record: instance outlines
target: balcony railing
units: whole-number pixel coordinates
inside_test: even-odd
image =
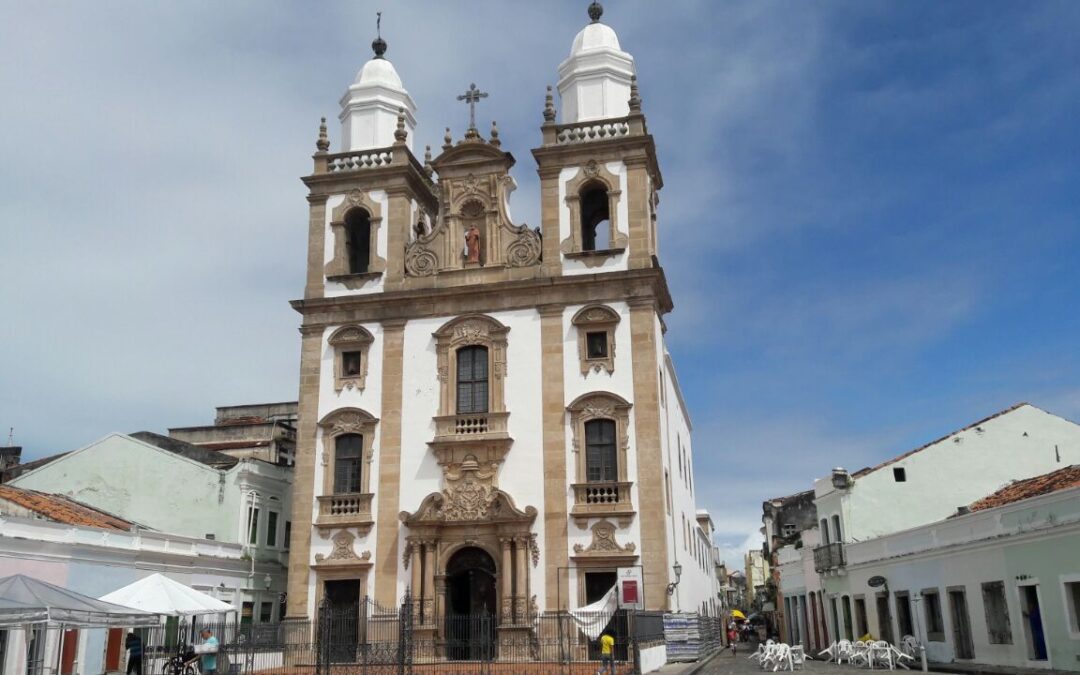
[[[319,510],[316,526],[365,527],[370,527],[373,523],[371,508],[373,493],[347,493],[317,496]]]
[[[833,543],[821,546],[814,549],[814,554],[815,572],[822,573],[839,569],[845,567],[844,549],[842,543]]]
[[[575,497],[572,515],[581,517],[600,516],[630,517],[635,514],[631,500],[631,482],[602,481],[572,484]]]
[[[435,418],[436,424],[436,441],[444,440],[457,441],[474,439],[485,440],[494,436],[505,436],[507,432],[507,412],[500,413],[483,413],[440,416]]]

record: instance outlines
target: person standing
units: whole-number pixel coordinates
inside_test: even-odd
[[[128,653],[127,667],[126,670],[127,675],[142,675],[143,646],[140,637],[133,632],[129,632],[125,639],[125,648]]]
[[[605,672],[609,675],[614,675],[614,649],[615,639],[610,635],[604,632],[599,639],[601,668],[598,672],[598,675]]]
[[[200,632],[203,639],[202,649],[199,650],[202,655],[201,660],[201,669],[202,675],[217,675],[217,660],[219,643],[217,639],[209,628],[205,628]]]

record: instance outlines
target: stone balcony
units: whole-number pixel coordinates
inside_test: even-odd
[[[434,443],[480,441],[503,440],[508,438],[508,419],[509,413],[504,412],[498,413],[483,413],[448,415],[435,417],[436,427]]]
[[[574,505],[570,514],[582,525],[586,523],[588,518],[611,517],[618,519],[621,526],[627,525],[636,513],[631,501],[632,482],[605,481],[577,483],[571,485],[574,493]]]
[[[373,524],[373,520],[371,508],[373,493],[346,493],[342,494],[323,495],[317,497],[319,508],[315,525],[323,531],[335,528],[355,527],[359,529],[361,535],[370,530]]]
[[[842,543],[834,543],[821,546],[814,549],[814,561],[815,571],[819,573],[834,572],[840,570],[845,566],[844,547]]]

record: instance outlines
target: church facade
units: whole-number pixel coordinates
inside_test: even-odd
[[[541,224],[535,230],[512,221],[509,208],[514,158],[502,149],[497,128],[483,135],[474,122],[460,140],[447,135],[438,155],[414,153],[411,143],[417,121],[415,105],[377,38],[374,53],[341,100],[341,149],[333,153],[323,124],[311,174],[305,177],[310,208],[306,287],[293,306],[302,316],[302,347],[296,468],[287,608],[289,617],[314,617],[320,602],[343,608],[365,596],[391,608],[408,592],[416,605],[416,627],[438,633],[447,616],[484,612],[495,616],[501,631],[523,626],[533,611],[580,607],[604,595],[620,574],[635,577],[646,609],[712,610],[716,604],[715,556],[702,531],[710,521],[695,506],[689,419],[665,342],[664,315],[673,308],[658,251],[658,193],[663,183],[634,74],[634,63],[593,2],[590,23],[575,37],[569,58],[559,66],[558,105],[549,87],[535,157],[541,182]],[[464,97],[470,104],[483,95],[473,87]]]

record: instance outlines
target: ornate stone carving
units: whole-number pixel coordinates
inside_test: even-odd
[[[353,548],[355,537],[347,530],[342,530],[333,536],[331,540],[333,547],[331,553],[327,556],[320,554],[316,554],[315,559],[316,562],[334,561],[343,561],[360,560]]]
[[[386,260],[378,255],[378,233],[382,220],[381,205],[370,199],[364,191],[355,189],[346,194],[341,204],[332,210],[330,223],[333,239],[333,257],[326,265],[324,271],[328,278],[344,283],[348,286],[355,287],[356,283],[351,283],[349,279],[350,274],[345,223],[348,212],[354,209],[361,209],[367,213],[370,225],[369,253],[370,259],[366,273],[376,275],[385,271]]]
[[[448,322],[433,334],[436,341],[437,365],[440,382],[440,400],[439,415],[444,416],[456,414],[456,388],[457,352],[460,348],[473,345],[486,347],[488,351],[489,375],[489,413],[505,412],[504,395],[504,385],[506,370],[507,335],[510,329],[495,319],[484,315],[464,315]]]
[[[411,559],[412,554],[414,545],[412,541],[408,540],[403,550],[402,555],[402,562],[405,569],[408,570]]]
[[[368,352],[373,339],[372,334],[360,325],[346,325],[335,331],[328,339],[328,344],[333,348],[335,359],[334,363],[335,389],[339,392],[343,389],[355,389],[362,391],[365,386],[369,357]],[[360,359],[359,368],[354,372],[346,372],[344,355],[348,353],[358,353]]]
[[[583,374],[605,370],[610,374],[614,372],[616,344],[615,335],[617,326],[620,321],[619,314],[607,306],[601,305],[590,305],[578,311],[570,322],[576,327],[578,335],[578,347],[580,367]],[[588,337],[589,333],[605,333],[605,354],[590,357],[588,349]]]
[[[531,555],[532,562],[534,569],[538,566],[540,558],[540,550],[536,534],[531,532],[529,535],[529,548]]]
[[[542,254],[542,243],[539,234],[534,230],[525,229],[510,245],[507,250],[507,263],[512,267],[523,267],[535,265],[540,262]]]
[[[631,542],[624,545],[619,545],[615,536],[617,529],[615,525],[605,520],[601,520],[592,526],[592,540],[588,547],[578,544],[574,545],[575,555],[590,555],[634,554],[637,546]]]
[[[568,257],[581,258],[586,265],[592,267],[603,263],[605,253],[610,255],[623,252],[629,243],[629,237],[622,228],[623,224],[619,221],[618,208],[621,196],[620,177],[610,172],[605,165],[590,159],[576,174],[565,183],[565,202],[570,212],[570,235],[560,242],[560,250]],[[585,251],[582,233],[581,213],[581,198],[583,193],[596,188],[602,189],[608,197],[608,218],[610,225],[608,249],[604,251]]]
[[[433,276],[438,270],[438,259],[435,253],[425,246],[421,238],[409,243],[406,248],[405,263],[406,274],[410,276],[421,277]]]

